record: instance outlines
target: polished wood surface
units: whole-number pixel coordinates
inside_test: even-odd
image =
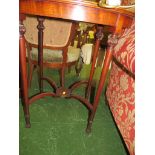
[[[96,39],[95,46],[93,53],[93,61],[91,67],[90,76],[88,81],[81,81],[74,84],[71,87],[63,89],[60,88],[58,94],[59,92],[61,96],[64,90],[67,94],[66,98],[74,98],[78,100],[84,104],[88,108],[89,112],[88,123],[86,131],[90,133],[93,120],[96,112],[100,97],[103,88],[110,63],[112,59],[112,52],[111,48],[108,48],[105,56],[104,63],[101,74],[98,87],[95,96],[93,103],[90,103],[89,98],[92,85],[92,81],[95,69],[95,62],[96,62],[100,44],[101,40],[104,36],[103,31],[103,25],[113,26],[114,30],[114,34],[120,33],[123,29],[129,27],[134,19],[134,13],[129,12],[125,10],[119,9],[108,9],[99,7],[97,3],[87,1],[77,0],[20,0],[20,15],[25,14],[55,18],[70,20],[75,21],[81,21],[93,23],[97,25]],[[24,101],[25,108],[25,112],[26,124],[28,128],[30,126],[29,115],[29,105],[35,100],[45,96],[57,96],[57,94],[50,92],[43,92],[31,98],[28,97],[28,92],[27,81],[26,74],[27,76],[26,67],[26,52],[24,44],[24,26],[21,18],[20,27],[20,63],[21,69],[22,85]],[[72,90],[80,86],[82,83],[87,85],[86,93],[86,97],[84,98],[78,95],[72,94]],[[109,44],[114,47],[115,41]],[[41,67],[42,62],[39,66]]]
[[[32,14],[33,15],[46,16],[50,17],[61,18],[70,20],[83,21],[92,23],[101,24],[112,26],[115,26],[117,22],[118,16],[119,15],[120,15],[124,18],[125,18],[123,26],[126,27],[130,26],[134,14],[125,10],[119,9],[108,9],[100,7],[95,3],[87,1],[71,0],[20,0],[20,13]]]

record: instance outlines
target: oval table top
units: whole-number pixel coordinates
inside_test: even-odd
[[[116,26],[119,17],[123,18],[123,27],[129,27],[131,24],[134,18],[134,13],[129,11],[125,9],[115,8],[108,8],[100,7],[97,3],[88,1],[78,0],[20,0],[19,6],[20,5],[19,9],[20,13],[32,15],[44,16],[49,17],[65,19],[69,20],[80,21],[98,24],[113,26]]]

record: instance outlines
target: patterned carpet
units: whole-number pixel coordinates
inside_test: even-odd
[[[94,121],[91,134],[86,134],[85,131],[87,120],[88,110],[78,101],[73,99],[57,98],[46,97],[35,102],[30,106],[31,124],[31,128],[25,128],[25,123],[24,119],[22,106],[20,100],[20,119],[19,125],[20,131],[20,155],[125,155],[127,154],[124,148],[123,144],[115,126],[109,110],[107,105],[105,103],[104,92],[100,99],[99,107],[98,107]],[[32,82],[32,86],[30,92],[31,96],[39,91],[38,86],[36,73],[34,71],[34,74]],[[76,76],[73,68],[70,74],[66,72],[66,85],[70,85],[74,80],[79,80]],[[56,80],[60,79],[56,70],[52,71],[46,68],[44,74]],[[84,66],[79,78],[85,78],[88,76],[89,66]],[[50,86],[46,83],[44,83],[44,91],[52,90]],[[84,89],[78,89],[75,93],[84,94]],[[98,74],[100,70],[99,68],[96,75],[96,81],[98,78]]]

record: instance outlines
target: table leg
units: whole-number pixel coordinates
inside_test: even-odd
[[[97,26],[96,40],[94,49],[93,53],[93,57],[91,69],[89,78],[88,83],[87,90],[86,91],[86,95],[85,95],[88,100],[90,97],[91,89],[93,78],[94,73],[95,71],[95,67],[96,61],[98,56],[100,43],[104,35],[103,34],[103,26]]]
[[[101,95],[106,79],[107,74],[108,72],[109,66],[111,62],[112,58],[112,50],[114,45],[117,44],[117,36],[115,35],[110,35],[108,41],[108,48],[105,56],[104,65],[102,69],[101,76],[100,74],[100,79],[99,83],[95,97],[93,105],[93,109],[90,113],[89,119],[88,120],[88,124],[86,130],[86,132],[89,132],[87,133],[91,132],[91,128],[92,124],[96,111],[99,101]]]
[[[45,19],[41,17],[39,17],[37,18],[38,22],[38,27],[37,25],[38,31],[38,58],[39,72],[39,83],[40,93],[43,92],[43,79],[42,81],[43,75],[43,31],[45,27],[44,27],[43,23]]]
[[[25,31],[26,31],[24,26],[22,20],[20,22],[19,29],[20,33],[19,42],[20,53],[19,54],[20,62],[20,66],[21,82],[22,92],[23,106],[25,118],[26,123],[26,127],[29,128],[30,126],[30,121],[29,106],[28,91],[28,83],[27,76],[26,61],[26,51],[25,40],[24,35]]]
[[[107,51],[105,58],[104,66],[103,66],[101,74],[99,83],[97,91],[95,97],[93,105],[93,109],[90,113],[89,119],[88,120],[88,124],[86,130],[86,132],[89,132],[87,133],[91,132],[91,128],[92,124],[96,111],[99,101],[100,96],[102,92],[104,84],[105,84],[106,76],[108,72],[108,70],[111,60],[112,56],[112,52],[111,51]]]

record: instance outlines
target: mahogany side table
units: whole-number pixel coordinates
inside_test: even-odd
[[[26,124],[26,127],[30,127],[30,118],[29,107],[31,103],[36,100],[46,96],[73,98],[77,99],[85,105],[89,111],[88,122],[86,131],[90,133],[93,120],[96,112],[100,97],[105,81],[109,66],[112,59],[112,51],[110,47],[117,43],[115,39],[111,39],[110,45],[105,55],[104,64],[102,69],[98,86],[93,103],[90,103],[89,99],[90,97],[92,81],[95,70],[95,65],[99,49],[100,43],[104,35],[103,32],[103,26],[106,25],[114,27],[114,35],[120,33],[122,29],[129,27],[134,19],[134,14],[125,10],[117,9],[110,9],[99,7],[96,3],[88,1],[70,0],[19,0],[20,22],[19,28],[20,34],[19,40],[20,52],[20,71],[21,75],[22,87],[23,106]],[[38,46],[39,55],[38,62],[39,62],[41,82],[41,84],[44,79],[43,74],[43,58],[42,60],[43,54],[43,31],[44,27],[43,22],[45,17],[64,19],[74,21],[81,21],[86,22],[93,23],[97,25],[96,39],[94,47],[93,56],[91,67],[90,75],[88,80],[84,81],[80,81],[76,82],[68,88],[63,87],[57,88],[55,92],[43,92],[41,89],[40,93],[32,97],[28,97],[28,93],[26,59],[26,51],[24,34],[26,30],[23,24],[23,21],[26,15],[34,15],[38,17],[38,33],[39,37],[38,42],[39,48]],[[86,85],[85,97],[80,96],[72,93],[72,91],[82,85]]]

